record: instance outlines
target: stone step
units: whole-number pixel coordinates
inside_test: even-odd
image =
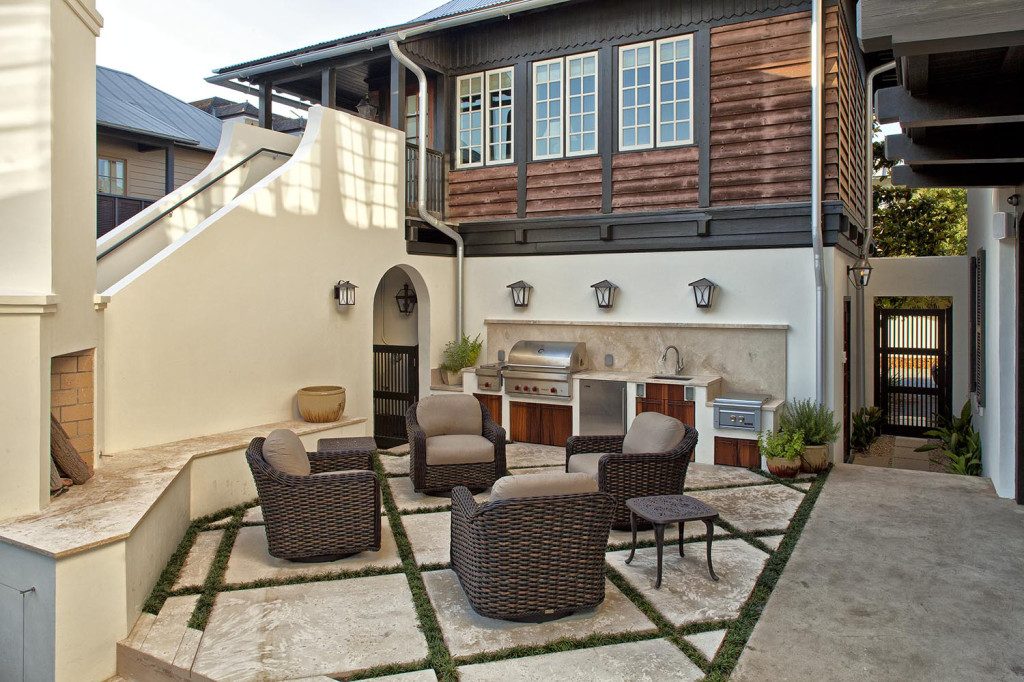
[[[197,595],[168,598],[159,615],[142,614],[127,638],[117,645],[117,672],[122,678],[136,682],[186,682],[198,679],[192,675],[191,669],[203,635],[202,631],[189,628],[187,624],[198,599]]]

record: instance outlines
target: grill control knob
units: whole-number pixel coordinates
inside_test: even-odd
[[[489,382],[484,382],[484,384],[483,384],[485,388],[489,388],[491,385],[492,384],[488,381]]]
[[[557,388],[555,387],[551,387],[550,390],[551,393],[557,393]]]
[[[514,390],[518,391],[522,388],[518,385],[515,385],[514,388]]]
[[[531,388],[533,392],[538,392],[538,390],[539,390],[537,386],[535,386]]]

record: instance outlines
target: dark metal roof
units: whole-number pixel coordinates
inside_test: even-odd
[[[412,21],[416,22],[429,21],[477,10],[509,2],[511,0],[451,0],[442,5],[429,11]]]
[[[154,87],[130,74],[105,67],[96,66],[97,126],[139,134],[211,151],[215,151],[220,141],[222,122],[215,117]]]

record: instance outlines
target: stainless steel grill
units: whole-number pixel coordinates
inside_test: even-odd
[[[587,368],[586,344],[573,342],[520,341],[514,345],[507,358],[507,364],[503,372],[505,392],[511,395],[523,395],[568,398],[572,397],[572,375]]]
[[[763,406],[771,397],[763,394],[743,394],[737,393],[719,396],[713,402],[714,424],[716,428],[724,428],[757,431],[761,430]]]
[[[502,391],[503,379],[503,375],[506,365],[502,362],[480,365],[476,370],[478,390],[498,392]]]

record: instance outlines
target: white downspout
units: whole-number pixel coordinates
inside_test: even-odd
[[[823,123],[823,21],[822,0],[813,0],[811,22],[811,137],[811,229],[815,292],[815,398],[820,403],[826,403],[825,379],[826,375],[825,334],[826,319],[821,198],[822,162],[821,148]]]
[[[456,245],[456,340],[461,339],[464,334],[464,293],[463,289],[464,271],[464,241],[460,234],[445,223],[439,220],[429,213],[426,202],[427,158],[427,134],[426,115],[429,110],[427,77],[421,67],[401,52],[397,42],[393,39],[388,41],[391,53],[398,61],[415,74],[418,80],[418,88],[419,110],[421,117],[418,127],[417,211],[422,220],[453,240]]]
[[[874,81],[878,75],[895,68],[895,60],[869,70],[866,79],[865,106],[864,118],[865,132],[865,166],[864,170],[866,182],[865,199],[865,237],[861,255],[866,258],[870,256],[874,225],[873,216],[873,141],[874,107],[873,103]],[[866,392],[867,360],[864,289],[857,287],[855,296],[857,305],[857,328],[860,332],[859,355],[859,407],[866,407],[868,400]]]

